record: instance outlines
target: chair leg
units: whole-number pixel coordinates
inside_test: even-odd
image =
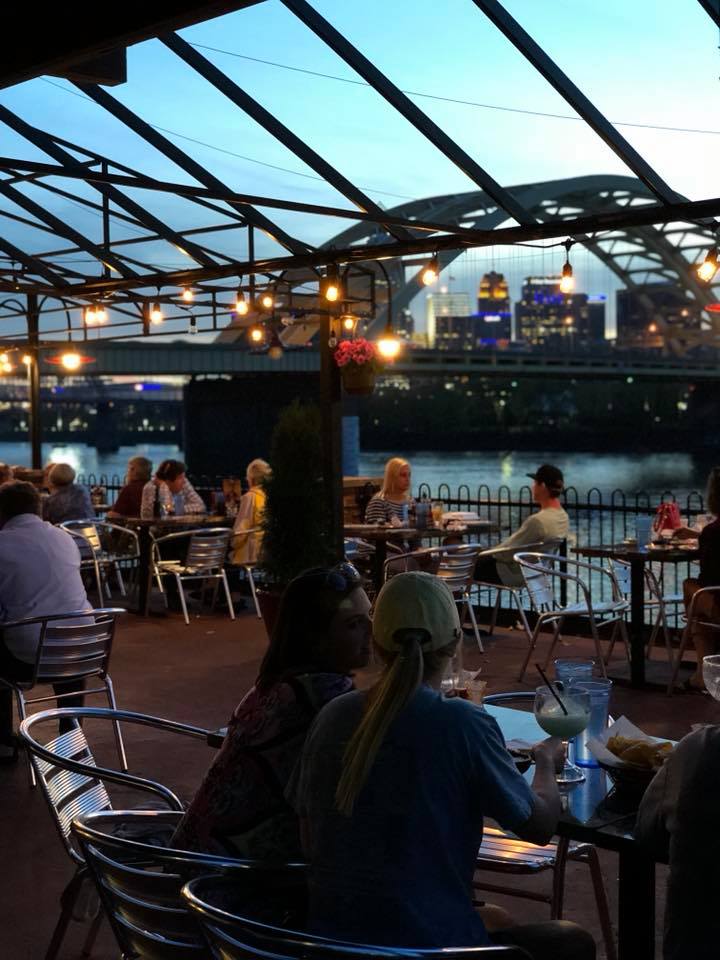
[[[496,590],[496,598],[488,629],[490,635],[494,634],[500,607],[502,595],[502,590]]]
[[[182,582],[182,578],[179,574],[175,574],[182,609],[186,625],[190,624],[187,608],[187,605]]]
[[[464,604],[464,610],[468,613],[474,633],[480,652],[485,653],[476,618],[469,593],[465,591],[462,596]]]
[[[626,620],[623,618],[620,622],[620,632],[627,659],[628,665],[631,666],[632,662],[629,637],[628,635],[627,624]]]
[[[522,681],[526,672],[532,655],[536,645],[540,629],[543,624],[539,619],[530,637],[527,654],[518,677],[518,681]]]
[[[262,614],[260,608],[253,576],[252,568],[246,566],[245,570],[249,583],[257,617],[262,620]]]
[[[236,618],[229,586],[227,578],[226,572],[223,568],[221,571],[221,577],[224,589],[226,599],[231,620],[235,620]]]
[[[105,915],[101,904],[97,914],[91,923],[89,931],[84,943],[81,954],[82,959],[91,957],[93,947],[103,920]]]
[[[81,867],[74,875],[60,897],[61,912],[45,956],[45,960],[55,960],[58,954],[65,936],[86,872],[85,868]]]
[[[617,960],[617,953],[614,934],[610,916],[609,904],[600,866],[599,857],[595,847],[590,847],[583,858],[589,866],[605,948],[607,960]]]
[[[551,920],[561,920],[563,915],[565,880],[569,846],[569,839],[560,836],[557,845],[557,849],[555,865],[552,872],[553,876],[553,884],[551,904]]]
[[[651,658],[652,651],[657,641],[657,636],[664,622],[664,617],[662,605],[658,609],[658,615],[655,620],[651,634],[646,647],[645,656],[647,660]]]
[[[555,624],[553,635],[543,668],[547,671],[549,667],[555,648],[560,638],[562,622],[562,619],[558,619]]]
[[[35,772],[33,757],[30,751],[26,751],[26,759],[28,767],[29,780],[31,789],[37,787],[37,780]],[[23,694],[21,690],[17,688],[13,688],[15,694],[19,719],[22,722],[26,717],[25,703]]]
[[[691,625],[689,621],[683,632],[677,655],[673,668],[667,690],[667,695],[672,696],[684,653],[690,636],[690,631]]]
[[[128,764],[119,721],[113,721],[113,728],[117,751],[121,764],[121,768],[124,772],[128,770]],[[106,694],[110,708],[113,710],[118,710],[113,686],[110,676],[106,674],[105,678],[106,690]]]
[[[606,664],[609,663],[616,641],[619,628],[619,621],[615,621],[609,641],[608,646],[607,652],[604,659]]]
[[[532,634],[527,617],[522,605],[522,599],[521,592],[513,589],[511,595],[515,602],[520,620],[527,637],[529,638]]]
[[[127,594],[120,566],[118,562],[114,562],[113,567],[116,577],[121,596],[126,598]]]
[[[596,622],[595,621],[594,616],[590,615],[589,620],[591,630],[591,634],[594,642],[595,650],[597,659],[601,667],[603,678],[607,679],[606,661],[602,654],[599,634]]]
[[[96,587],[99,600],[99,604],[101,608],[103,607],[105,602],[104,600],[102,579],[99,566],[96,560],[94,564]]]

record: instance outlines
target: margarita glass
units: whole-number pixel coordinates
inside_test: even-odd
[[[569,784],[583,782],[585,777],[582,771],[568,760],[567,755],[568,741],[584,730],[589,723],[591,711],[591,699],[589,693],[573,689],[572,685],[565,693],[558,684],[553,684],[553,691],[547,686],[537,687],[534,708],[534,715],[539,726],[550,736],[559,737],[564,742],[566,759],[563,769],[556,777],[558,784]],[[557,694],[565,708],[565,712],[553,692]]]

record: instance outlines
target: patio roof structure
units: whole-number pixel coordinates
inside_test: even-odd
[[[591,182],[553,191],[545,181],[522,187],[503,187],[495,172],[427,110],[354,42],[331,5],[295,0],[153,5],[153,14],[116,10],[111,24],[85,21],[81,30],[58,19],[54,40],[9,51],[0,80],[6,88],[0,107],[0,339],[5,349],[27,352],[32,398],[38,399],[41,349],[76,340],[218,332],[231,321],[238,292],[254,306],[243,323],[260,320],[273,328],[282,309],[291,318],[313,316],[320,325],[322,406],[325,418],[326,476],[333,479],[335,500],[340,504],[340,386],[330,347],[333,307],[319,304],[318,284],[328,266],[348,271],[345,301],[350,308],[391,323],[393,310],[410,302],[420,258],[438,255],[442,267],[463,251],[502,244],[585,245],[629,286],[649,270],[684,277],[689,294],[703,305],[715,298],[712,282],[701,283],[691,272],[690,265],[715,245],[720,196],[688,199],[677,191],[546,51],[498,0],[472,0],[477,24],[503,38],[516,63],[564,105],[624,175],[622,184]],[[467,189],[426,200],[415,198],[387,210],[376,189],[364,187],[294,122],[292,105],[272,110],[245,83],[219,67],[211,46],[194,41],[193,24],[220,15],[257,20],[265,8],[283,26],[343,66],[348,93],[359,86],[389,118],[409,129],[420,156],[436,156],[451,183],[463,183]],[[146,118],[144,91],[163,99],[170,68],[187,93],[191,120],[199,122],[221,102],[232,122],[250,123],[276,148],[302,165],[303,183],[322,184],[322,202],[307,199],[304,187],[285,185],[274,194],[244,188],[251,179],[197,158],[202,152]],[[59,87],[78,101],[78,119],[59,114],[53,131],[30,116],[36,111],[22,90],[36,90],[43,72],[66,78]],[[125,46],[145,41],[153,44],[155,66],[122,84]],[[710,32],[720,20],[718,0],[700,0],[696,9]],[[115,146],[98,149],[92,125],[105,123]],[[33,457],[39,458],[39,423],[33,418]],[[634,263],[638,236],[649,263]],[[102,308],[103,323],[90,320],[86,308]],[[318,108],[331,118],[338,108],[320,102]],[[257,300],[266,291],[273,304],[263,309]],[[29,13],[14,11],[19,26]],[[82,78],[103,78],[105,86]]]

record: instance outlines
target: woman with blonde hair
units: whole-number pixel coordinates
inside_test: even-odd
[[[246,475],[249,489],[241,498],[238,512],[233,529],[234,534],[231,549],[231,563],[238,565],[257,561],[262,544],[262,530],[260,529],[264,516],[266,497],[264,482],[271,474],[270,464],[261,459],[255,459],[247,467]]]
[[[370,499],[366,510],[365,523],[390,523],[394,519],[403,525],[407,525],[408,517],[408,509],[412,499],[410,492],[411,480],[411,467],[407,460],[399,457],[393,457],[386,462],[383,484],[381,490]]]
[[[354,691],[336,699],[323,708],[305,740],[300,766],[287,792],[300,818],[304,852],[311,865],[309,917],[312,932],[333,939],[408,948],[451,948],[517,942],[536,960],[592,960],[596,954],[591,936],[574,925],[557,922],[496,930],[490,936],[472,901],[472,879],[486,815],[523,839],[543,845],[552,838],[562,806],[554,774],[563,753],[559,740],[551,738],[535,746],[536,769],[532,787],[521,776],[507,750],[496,722],[480,705],[441,694],[441,682],[462,635],[456,605],[444,583],[426,572],[401,573],[386,582],[378,596],[372,621],[375,649],[385,664],[381,679],[368,691]]]

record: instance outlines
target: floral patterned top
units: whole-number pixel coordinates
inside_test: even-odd
[[[332,699],[353,689],[352,679],[345,675],[318,673],[291,677],[261,692],[254,686],[235,710],[222,747],[174,834],[170,845],[176,848],[243,858],[288,861],[302,859],[298,818],[283,795],[301,753],[307,733],[318,711]]]

